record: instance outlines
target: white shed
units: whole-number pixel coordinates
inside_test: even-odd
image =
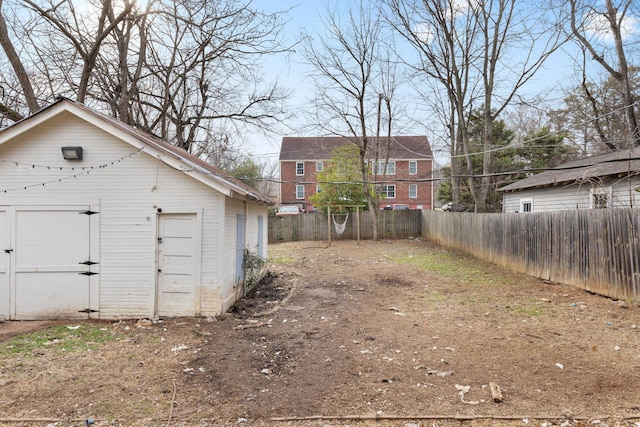
[[[211,316],[226,311],[243,292],[243,257],[246,250],[263,258],[267,258],[267,209],[272,203],[269,198],[185,151],[69,100],[63,99],[0,132],[0,319],[137,318],[160,316]]]
[[[503,193],[503,213],[519,212],[538,212],[580,209],[607,208],[624,208],[640,206],[640,147],[628,150],[622,150],[569,162],[541,173],[515,182],[500,189]]]

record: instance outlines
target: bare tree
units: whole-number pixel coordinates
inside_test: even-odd
[[[15,48],[10,36],[3,10],[3,0],[0,0],[0,44],[20,84],[21,89],[24,95],[24,100],[28,107],[30,113],[37,111],[40,107],[37,99],[29,76],[20,57]],[[20,120],[23,116],[17,109],[9,105],[5,102],[5,96],[3,92],[0,104],[0,114],[5,116],[14,121]]]
[[[196,154],[206,150],[205,138],[222,129],[229,129],[228,123],[232,123],[237,132],[244,126],[252,126],[263,130],[286,117],[281,105],[289,94],[275,81],[266,84],[259,72],[258,60],[264,56],[285,52],[280,35],[281,15],[260,13],[250,8],[250,3],[226,2],[204,2],[184,4],[181,0],[166,0],[162,13],[155,17],[149,36],[154,41],[149,44],[148,75],[137,95],[141,107],[136,112],[140,126],[155,133]]]
[[[133,9],[128,17],[115,26],[103,43],[103,48],[96,59],[95,70],[93,78],[94,82],[91,92],[88,96],[109,107],[111,115],[128,124],[136,125],[133,114],[134,98],[138,92],[140,84],[144,76],[149,74],[146,66],[148,62],[147,51],[149,43],[148,34],[150,23],[154,16],[151,12],[155,2],[152,0],[147,2],[145,10]],[[107,12],[107,19],[111,22],[116,20],[114,11],[111,7]]]
[[[388,146],[390,142],[394,116],[394,92],[398,84],[389,51],[383,44],[383,23],[378,9],[361,1],[355,6],[350,7],[342,14],[337,8],[328,10],[324,23],[324,30],[329,34],[315,40],[311,37],[306,38],[305,57],[313,69],[312,74],[316,89],[315,95],[312,101],[315,113],[314,123],[325,134],[343,136],[359,149],[359,167],[363,189],[369,210],[373,213],[374,240],[378,238],[378,198],[383,185],[376,187],[370,180],[371,168],[370,159],[375,162],[383,156],[388,160]],[[387,125],[385,143],[380,147],[380,123],[383,119]]]
[[[532,13],[540,7],[538,2],[517,0],[386,0],[394,27],[417,51],[421,60],[413,66],[417,72],[435,80],[442,88],[448,104],[448,109],[440,113],[448,117],[454,185],[453,195],[455,209],[457,193],[455,176],[461,175],[462,169],[458,159],[462,158],[466,167],[466,173],[470,175],[472,170],[472,155],[482,155],[483,170],[481,179],[468,178],[468,184],[474,198],[477,212],[485,211],[487,194],[490,188],[491,159],[494,146],[492,139],[494,121],[509,106],[522,88],[539,70],[547,59],[564,42],[554,27],[544,25],[539,13]],[[482,108],[484,123],[483,151],[479,153],[470,153],[468,139],[468,119],[471,109]]]
[[[452,171],[452,193],[454,209],[459,206],[460,192],[460,177],[463,173],[463,157],[468,146],[468,137],[467,124],[473,101],[477,96],[477,90],[472,84],[472,65],[480,59],[474,49],[478,35],[477,22],[473,20],[458,20],[453,7],[453,2],[441,1],[416,1],[390,0],[386,2],[391,12],[391,23],[398,33],[402,35],[418,53],[419,63],[410,63],[420,84],[429,85],[435,81],[435,86],[426,98],[428,102],[440,116],[448,131]]]
[[[570,0],[561,4],[568,4],[569,11],[570,32],[578,43],[590,54],[594,61],[602,67],[618,84],[621,98],[623,102],[630,145],[640,146],[640,131],[636,114],[637,109],[636,100],[633,91],[631,75],[632,70],[629,64],[625,44],[625,37],[629,35],[630,27],[640,15],[637,4],[634,0],[606,0],[602,1],[588,0]],[[583,78],[583,86],[585,96],[589,99],[594,108],[593,112],[596,120],[600,117],[601,112],[596,108],[596,100],[590,92],[585,78]],[[619,144],[609,140],[607,144],[611,149],[620,148]],[[607,140],[603,132],[600,139]],[[611,43],[615,46],[613,50],[609,47]]]
[[[567,131],[567,136],[566,140],[575,145],[583,156],[603,153],[632,147],[627,118],[628,106],[621,95],[618,81],[608,73],[602,71],[598,73],[589,75],[585,57],[580,70],[576,74],[582,78],[564,97],[564,105],[552,111],[554,125]],[[640,91],[640,69],[631,66],[629,76],[632,87],[632,95],[635,100],[639,99]]]
[[[106,37],[116,28],[120,22],[128,18],[134,7],[135,3],[124,0],[123,9],[115,16],[114,11],[114,5],[111,0],[103,0],[98,16],[96,30],[93,32],[77,11],[73,3],[69,1],[55,4],[51,2],[44,7],[32,0],[23,0],[26,6],[30,8],[54,27],[65,38],[72,44],[82,61],[82,68],[77,85],[77,101],[84,103],[86,98],[90,78],[93,72],[97,58],[100,52],[101,46]],[[62,7],[66,4],[67,8]]]
[[[1,45],[10,53],[11,42],[20,41],[14,74],[25,77],[25,86],[39,82],[47,82],[48,87],[42,91],[38,104],[46,104],[59,95],[71,97],[107,112],[125,122],[163,138],[205,159],[215,145],[231,139],[236,143],[242,139],[237,136],[256,128],[267,133],[270,126],[287,117],[282,105],[289,92],[281,87],[276,77],[266,82],[260,71],[262,57],[286,52],[291,48],[284,45],[281,30],[286,11],[267,13],[254,9],[251,1],[159,0],[148,2],[143,10],[132,0],[91,0],[85,3],[74,0],[5,0],[22,7],[20,15],[14,12],[12,34],[5,32],[7,42]],[[2,32],[4,20],[0,20],[0,42],[4,42]],[[22,89],[24,99],[35,98]],[[32,72],[20,72],[19,65]],[[18,110],[13,119],[23,116]],[[13,113],[5,109],[5,117]],[[0,104],[6,99],[0,94]]]

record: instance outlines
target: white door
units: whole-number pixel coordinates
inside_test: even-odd
[[[0,320],[5,320],[9,319],[10,313],[10,270],[12,251],[10,235],[10,230],[9,213],[3,208],[0,212]]]
[[[195,316],[199,310],[196,305],[195,279],[197,238],[196,229],[196,214],[160,214],[158,218],[158,275],[157,306],[156,314],[163,316]]]
[[[12,290],[13,318],[17,320],[28,320],[60,318],[87,318],[90,305],[90,286],[91,268],[90,251],[90,215],[84,214],[80,209],[66,208],[17,208],[15,214],[15,245],[13,249],[14,263]]]

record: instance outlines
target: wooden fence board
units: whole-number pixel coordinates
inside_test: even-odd
[[[327,240],[327,233],[328,223],[331,222],[331,240],[337,240],[344,239],[353,240],[357,239],[357,221],[355,212],[350,213],[342,236],[337,234],[333,221],[328,219],[326,215],[318,212],[279,217],[269,216],[269,243],[292,241],[307,241]],[[421,210],[405,210],[403,211],[379,211],[379,238],[398,239],[421,236]],[[373,219],[371,213],[363,210],[359,213],[360,231],[360,239],[368,240],[373,238]],[[336,217],[336,222],[341,223],[345,220],[344,216]]]
[[[475,256],[536,277],[576,286],[589,291],[619,299],[638,299],[640,295],[640,209],[636,208],[580,210],[519,214],[481,214],[422,211],[422,236],[445,246],[457,248]]]

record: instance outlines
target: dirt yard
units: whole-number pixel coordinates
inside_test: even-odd
[[[493,266],[420,240],[378,242],[333,242],[329,249],[324,241],[270,245],[269,277],[252,295],[238,303],[231,312],[216,319],[165,319],[155,323],[149,321],[20,323],[10,322],[0,325],[0,425],[83,426],[91,417],[97,426],[305,425],[322,426],[369,425],[431,426],[452,425],[511,425],[524,426],[617,425],[640,426],[640,308],[636,301],[615,301],[566,286],[544,282]],[[26,328],[36,332],[19,335]]]

